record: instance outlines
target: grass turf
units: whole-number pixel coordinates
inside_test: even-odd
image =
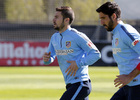
[[[60,70],[59,67],[0,67],[0,100],[59,100],[59,99],[65,90],[65,84]],[[117,67],[89,67],[89,72],[92,83],[92,91],[89,97],[89,100],[109,100],[114,93],[115,92],[117,91],[117,87],[116,89],[113,84],[113,80],[114,80],[116,75],[118,75],[118,71]]]

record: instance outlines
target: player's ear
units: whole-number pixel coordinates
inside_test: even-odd
[[[69,23],[70,19],[69,18],[65,18],[64,22],[65,21],[67,23]]]
[[[112,17],[113,20],[117,19],[117,17],[115,13],[113,13],[111,17]]]

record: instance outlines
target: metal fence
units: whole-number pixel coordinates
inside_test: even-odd
[[[83,32],[89,36],[92,41],[111,41],[111,34],[106,32],[100,25],[99,18],[98,20],[98,15],[95,10],[99,6],[103,3],[107,1],[114,1],[112,0],[0,0],[0,41],[24,41],[28,40],[39,41],[48,41],[53,33],[55,32],[51,26],[52,26],[52,20],[55,12],[55,8],[60,6],[63,5],[71,6],[75,12],[76,18],[72,26]],[[127,21],[135,24],[139,22],[137,21],[131,20]]]

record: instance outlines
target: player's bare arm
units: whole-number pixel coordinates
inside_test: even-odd
[[[65,74],[66,72],[68,76],[70,74],[71,77],[72,75],[75,76],[78,69],[78,67],[75,61],[67,61],[67,63],[71,63],[71,64],[67,69],[65,72]],[[67,72],[68,72],[69,73],[67,73]]]
[[[136,76],[140,74],[140,72],[136,67],[130,74],[126,75],[118,75],[116,79],[115,78],[114,83],[115,87],[118,87],[118,85],[120,89],[121,88],[133,80]]]
[[[50,59],[51,52],[47,53],[46,51],[43,56],[43,58],[44,62],[48,62]]]

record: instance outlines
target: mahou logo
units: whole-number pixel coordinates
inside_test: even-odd
[[[10,66],[9,65],[13,66],[17,65],[16,66],[22,65],[23,66],[33,66],[31,65],[38,66],[43,65],[43,58],[42,60],[43,55],[46,51],[49,44],[48,42],[0,42],[0,65],[6,65]]]
[[[41,45],[42,46],[37,45],[34,43],[27,43],[29,42],[23,43],[18,43],[20,42],[16,43],[15,42],[11,43],[0,43],[0,58],[21,58],[19,59],[26,58],[42,58],[42,57],[44,53],[47,49],[47,47],[45,47]]]

